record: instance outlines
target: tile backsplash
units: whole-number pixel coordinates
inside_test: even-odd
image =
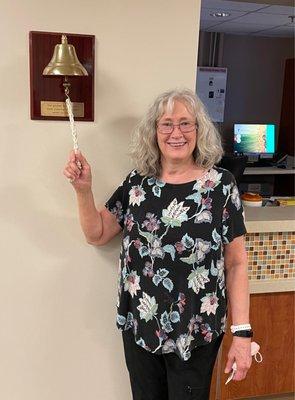
[[[248,262],[249,280],[263,280],[282,279],[295,278],[294,257],[295,259],[295,232],[278,232],[276,233],[270,232],[268,233],[250,233],[246,234],[246,246],[248,257]]]

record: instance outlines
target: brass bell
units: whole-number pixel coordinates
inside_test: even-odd
[[[80,62],[77,56],[74,46],[69,44],[68,43],[66,35],[62,35],[62,43],[55,46],[54,52],[51,60],[44,70],[42,75],[50,75],[73,76],[87,76],[88,74],[87,70],[83,66]]]

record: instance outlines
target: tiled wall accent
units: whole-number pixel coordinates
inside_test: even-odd
[[[294,264],[295,254],[295,232],[283,232],[271,233],[248,233],[246,236],[246,247],[248,256],[249,276],[249,280],[262,280],[295,278],[295,268]]]

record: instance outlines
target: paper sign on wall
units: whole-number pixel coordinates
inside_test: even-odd
[[[223,122],[224,118],[224,114],[225,100],[226,90],[227,68],[215,67],[197,67],[197,77],[196,90],[197,94],[206,107],[211,118],[215,122]]]

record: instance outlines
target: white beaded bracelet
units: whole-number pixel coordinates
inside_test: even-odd
[[[251,330],[251,325],[249,324],[241,324],[239,325],[231,325],[230,329],[231,331],[231,333],[235,333],[237,331],[247,330]]]

